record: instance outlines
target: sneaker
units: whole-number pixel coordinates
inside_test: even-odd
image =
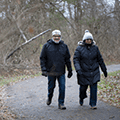
[[[83,99],[80,99],[79,103],[82,107],[83,103]]]
[[[91,110],[92,108],[93,110],[98,108],[95,106],[91,106]]]
[[[64,110],[67,108],[63,105],[65,104],[59,104],[58,107],[59,109]]]
[[[47,105],[50,105],[51,104],[51,100],[48,98],[46,102]]]

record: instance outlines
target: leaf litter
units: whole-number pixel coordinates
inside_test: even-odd
[[[101,80],[98,84],[98,98],[103,101],[108,103],[113,106],[120,108],[120,73],[116,73],[118,74],[111,76],[113,75],[108,75],[107,79],[106,77],[105,79],[103,75],[101,76]]]

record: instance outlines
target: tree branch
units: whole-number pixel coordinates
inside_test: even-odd
[[[69,21],[58,8],[51,2],[49,3],[58,10],[58,11],[63,17],[70,25],[77,33],[78,35],[79,33],[78,32]]]

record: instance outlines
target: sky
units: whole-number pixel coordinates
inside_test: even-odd
[[[115,0],[105,0],[110,4],[114,4],[115,2]]]

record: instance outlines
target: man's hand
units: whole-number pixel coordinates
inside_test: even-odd
[[[105,71],[104,74],[105,77],[107,77],[107,71]]]
[[[46,71],[42,71],[42,75],[46,77],[47,77],[47,72]]]
[[[71,78],[73,74],[72,71],[69,71],[67,77],[70,78]]]

